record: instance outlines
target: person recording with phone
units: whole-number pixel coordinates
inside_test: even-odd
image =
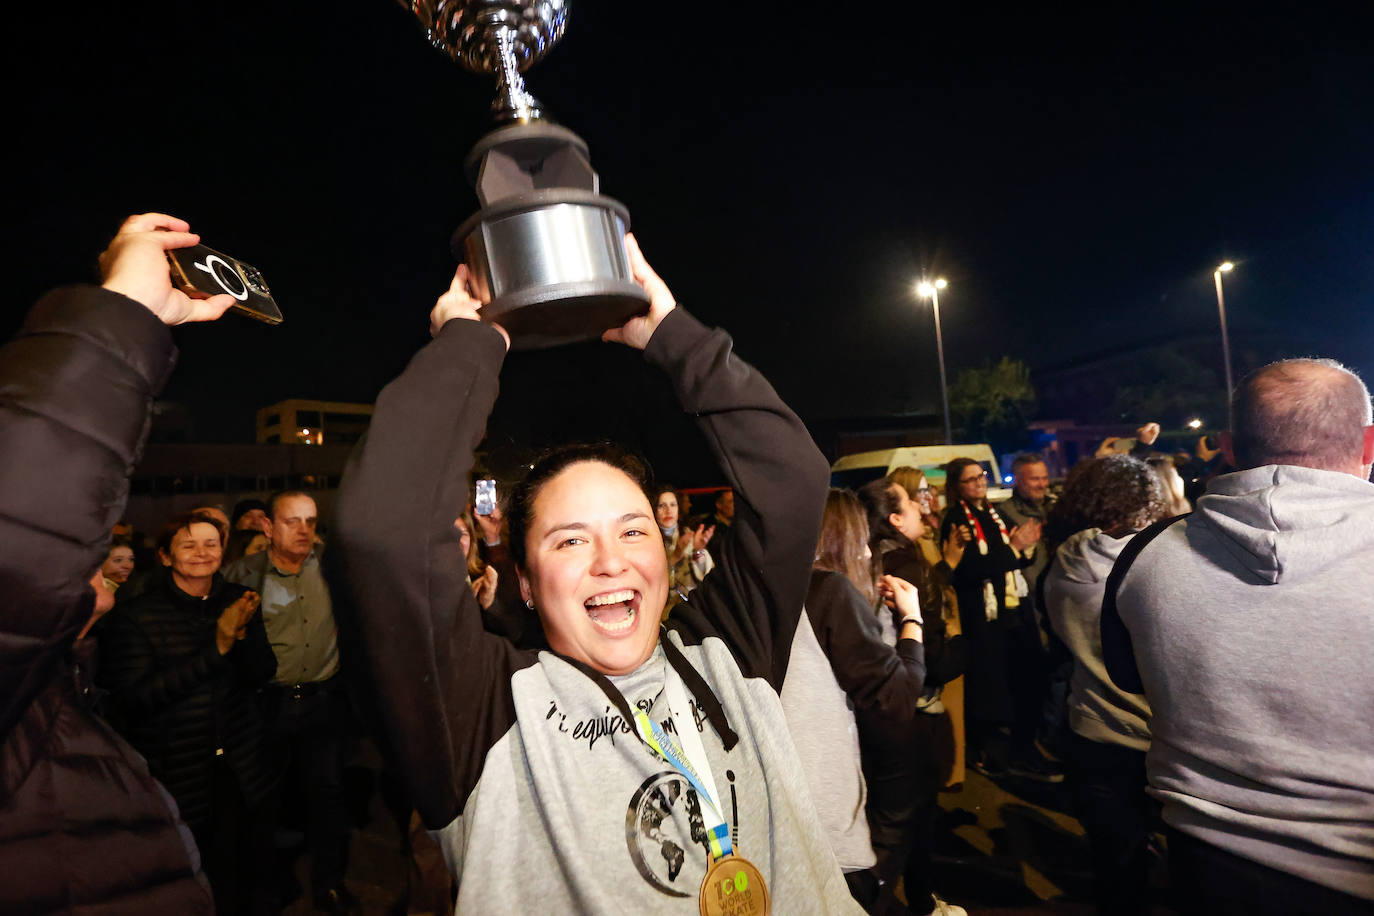
[[[110,537],[128,499],[128,477],[147,435],[152,405],[178,356],[169,326],[218,319],[234,301],[229,294],[194,300],[171,286],[166,253],[199,243],[187,222],[165,214],[147,213],[127,218],[99,260],[103,284],[61,287],[39,300],[14,338],[0,349],[0,557],[0,875],[0,913],[96,910],[211,914],[214,905],[195,843],[166,790],[153,779],[142,756],[91,711],[89,689],[75,676],[84,662],[82,633],[115,603],[100,574]]]
[[[537,615],[526,605],[520,593],[518,577],[508,545],[497,482],[489,477],[477,480],[473,489],[473,501],[463,517],[469,527],[471,548],[464,547],[467,556],[470,581],[483,612],[483,622],[488,632],[503,636],[519,648],[538,649],[547,647]]]

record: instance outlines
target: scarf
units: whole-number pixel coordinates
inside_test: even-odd
[[[1003,585],[1003,606],[1008,609],[1019,608],[1019,599],[1028,595],[1029,589],[1020,568],[1005,573]],[[965,500],[960,499],[960,505],[977,544],[980,555],[986,556],[989,552],[989,544],[982,526],[974,511]],[[991,579],[983,582],[984,603],[986,619],[990,622],[998,618],[999,610],[996,589]],[[1005,523],[992,504],[987,503],[987,512],[999,531],[1003,543],[1016,554],[1015,548],[1011,548],[1010,533]]]

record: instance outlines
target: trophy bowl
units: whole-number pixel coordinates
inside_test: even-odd
[[[508,34],[512,42],[518,68],[521,72],[544,57],[561,38],[566,27],[568,11],[567,0],[408,0],[400,0],[419,19],[432,45],[471,71],[481,74],[498,74],[501,68],[501,34]]]
[[[511,198],[480,210],[457,229],[453,240],[454,254],[469,265],[476,296],[483,302],[482,317],[505,326],[516,349],[534,349],[591,339],[647,311],[648,296],[632,277],[624,240],[629,214],[623,205],[607,197],[574,189],[549,189]]]
[[[633,278],[624,239],[630,216],[624,205],[599,193],[599,178],[590,165],[586,143],[571,131],[546,120],[541,106],[525,89],[521,72],[545,56],[566,30],[568,0],[401,0],[420,20],[431,43],[471,71],[497,76],[497,97],[491,108],[498,126],[478,140],[465,163],[482,208],[459,226],[451,239],[454,256],[468,264],[484,319],[500,323],[509,332],[514,349],[534,349],[591,339],[648,311],[648,296]]]

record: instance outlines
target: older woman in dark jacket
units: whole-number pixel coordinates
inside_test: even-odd
[[[165,568],[142,594],[121,605],[98,627],[101,653],[100,682],[110,690],[110,712],[118,728],[147,759],[152,773],[168,788],[197,839],[220,913],[249,909],[240,892],[266,885],[261,870],[271,849],[271,819],[263,808],[276,777],[266,753],[255,691],[273,676],[277,664],[258,610],[259,596],[219,575],[225,532],[213,516],[195,511],[172,517],[158,539],[158,555]],[[261,911],[266,901],[257,901],[252,908]]]

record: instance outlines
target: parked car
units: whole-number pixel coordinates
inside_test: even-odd
[[[831,486],[856,489],[871,481],[884,476],[894,468],[904,466],[914,467],[923,471],[934,492],[938,493],[940,507],[944,508],[945,464],[956,458],[967,457],[977,461],[989,476],[988,499],[993,503],[1009,498],[1012,494],[1009,478],[1002,476],[997,458],[988,444],[967,444],[892,448],[859,453],[842,457],[832,465]]]

